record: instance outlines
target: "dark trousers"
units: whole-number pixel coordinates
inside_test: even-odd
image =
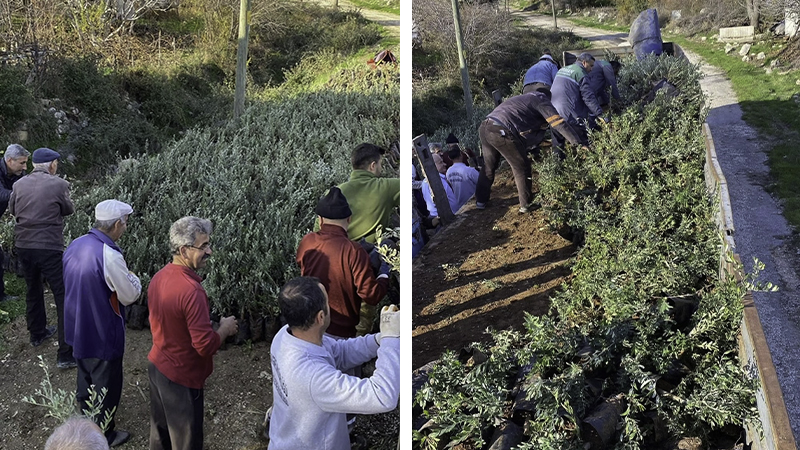
[[[93,384],[96,393],[100,394],[103,388],[108,389],[99,413],[93,420],[100,426],[105,420],[106,412],[109,412],[112,418],[105,433],[107,437],[114,432],[115,426],[114,416],[116,411],[112,412],[119,404],[121,396],[123,383],[123,370],[122,357],[109,361],[93,358],[77,359],[77,386],[76,397],[81,413],[86,414],[84,410],[88,410],[89,390]]]
[[[0,246],[0,302],[5,295],[4,282],[5,260],[5,255],[3,251],[2,246]]]
[[[523,94],[531,92],[534,92],[541,88],[546,89],[549,91],[551,87],[549,85],[542,83],[532,83],[525,85],[523,89]]]
[[[501,161],[501,156],[506,159],[512,170],[519,196],[519,202],[521,206],[528,206],[532,200],[532,175],[531,164],[523,144],[512,132],[487,120],[480,124],[479,134],[484,161],[484,165],[478,179],[475,196],[477,202],[486,203],[490,197],[491,187],[494,181],[495,173]]]
[[[577,136],[582,142],[588,142],[587,119],[577,119],[571,116],[566,118],[566,122],[570,125]],[[566,141],[564,137],[554,129],[551,129],[554,143],[554,151],[557,152],[563,151]]]
[[[27,329],[32,337],[39,337],[45,334],[47,323],[42,276],[48,284],[53,294],[57,312],[58,341],[59,345],[58,354],[59,359],[72,357],[72,347],[67,344],[64,339],[64,297],[65,291],[63,279],[62,251],[50,250],[17,248],[19,259],[22,266],[27,287],[26,308]]]
[[[149,446],[150,450],[203,450],[203,427],[204,393],[203,389],[192,389],[173,382],[161,373],[153,364],[149,362],[148,369],[150,385],[150,431]]]

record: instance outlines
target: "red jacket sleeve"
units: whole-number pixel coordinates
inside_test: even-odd
[[[206,357],[215,354],[221,345],[221,340],[219,336],[213,329],[211,325],[207,295],[201,290],[196,290],[189,295],[184,309],[188,328],[192,341],[192,345],[200,355]]]

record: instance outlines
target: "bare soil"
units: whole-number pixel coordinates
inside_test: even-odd
[[[511,171],[505,164],[496,177],[490,202],[485,210],[477,210],[473,199],[457,217],[455,222],[436,234],[414,261],[412,293],[413,317],[413,369],[418,368],[438,358],[446,350],[457,351],[473,342],[489,339],[483,332],[490,327],[497,330],[512,328],[521,330],[526,314],[541,315],[548,313],[550,295],[571,276],[567,263],[578,249],[547,227],[541,211],[519,214],[518,196]]]
[[[272,379],[268,340],[239,346],[229,344],[215,356],[215,369],[205,384],[205,448],[211,450],[261,450],[267,448],[268,442],[260,437],[265,412],[272,402]],[[22,397],[33,395],[44,378],[44,371],[39,365],[38,354],[47,363],[53,388],[74,391],[76,384],[76,369],[62,370],[56,368],[57,342],[54,337],[35,349],[29,343],[24,315],[0,330],[0,448],[8,450],[27,449],[41,449],[53,429],[60,424],[55,418],[46,416],[47,412],[45,408],[22,402]],[[147,372],[147,356],[153,343],[149,329],[138,331],[128,329],[127,333],[126,352],[124,358],[124,384],[122,397],[116,416],[117,428],[129,431],[132,439],[120,448],[130,450],[148,449],[149,432],[149,384]],[[399,432],[399,409],[389,413],[358,418],[355,432],[366,437],[371,449],[395,449]],[[50,296],[48,321],[55,324],[55,307]]]

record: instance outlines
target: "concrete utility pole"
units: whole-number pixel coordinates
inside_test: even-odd
[[[468,120],[472,120],[472,100],[470,88],[468,71],[465,59],[464,51],[463,47],[460,20],[460,16],[458,6],[458,0],[452,0],[452,5],[456,38],[457,48],[459,55],[459,61],[462,80],[462,84],[464,92],[464,101]]]
[[[551,5],[554,23],[554,29],[558,30],[556,14],[556,10],[554,2],[554,0],[551,0]]]
[[[251,0],[240,0],[240,9],[236,73],[234,111],[233,115],[234,119],[238,119],[244,111],[245,103],[246,84],[247,60],[249,33],[249,25],[251,5]]]
[[[447,225],[453,222],[455,216],[450,206],[443,184],[428,147],[427,137],[423,134],[416,137],[413,140],[414,149],[418,159],[421,163],[421,167],[427,180],[432,192],[432,197],[438,211],[438,217],[443,225]]]

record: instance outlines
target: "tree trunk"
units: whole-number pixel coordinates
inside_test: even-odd
[[[757,33],[758,30],[758,25],[760,17],[760,4],[761,0],[746,0],[746,4],[747,12],[751,27],[752,25]]]

